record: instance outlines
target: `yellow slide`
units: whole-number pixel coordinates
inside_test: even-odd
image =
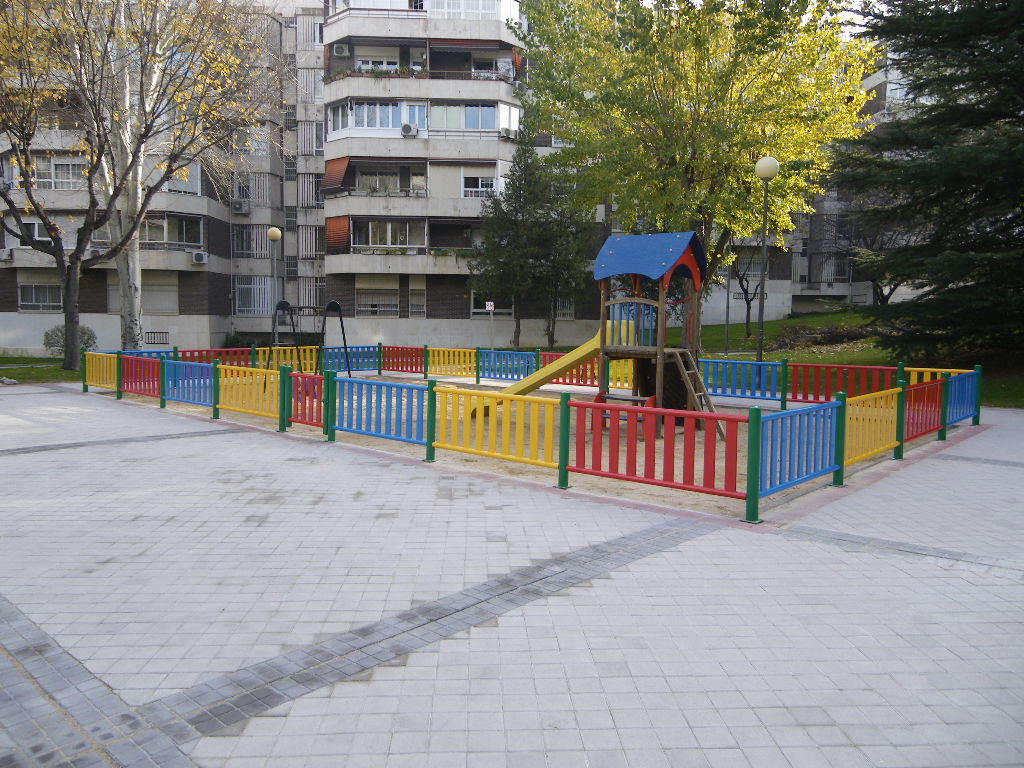
[[[500,394],[521,395],[529,393],[563,375],[597,356],[600,350],[600,332],[594,338],[538,370],[533,374],[502,390]]]

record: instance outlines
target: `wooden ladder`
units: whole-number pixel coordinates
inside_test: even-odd
[[[718,413],[707,391],[697,363],[689,349],[681,350],[674,350],[669,353],[680,371],[691,402],[696,404],[698,410],[711,413]],[[720,420],[715,420],[717,430],[721,438],[725,440],[725,431],[724,426]]]

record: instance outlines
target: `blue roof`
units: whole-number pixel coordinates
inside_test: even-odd
[[[594,266],[594,276],[597,280],[620,275],[643,275],[653,280],[661,278],[678,266],[682,266],[688,275],[693,278],[692,266],[698,267],[700,273],[696,278],[702,282],[706,272],[707,264],[706,253],[695,231],[641,235],[617,235],[609,237],[597,256]],[[689,247],[692,253],[693,263],[683,257]]]

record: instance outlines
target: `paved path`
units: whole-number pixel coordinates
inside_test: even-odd
[[[585,766],[1024,766],[1023,528],[1016,519],[1024,484],[1024,412],[986,410],[984,427],[955,429],[949,444],[914,448],[904,463],[885,462],[850,476],[848,488],[819,490],[766,511],[767,524],[754,527],[712,516],[607,500],[367,450],[277,434],[54,387],[17,386],[0,390],[0,768],[121,766],[228,768],[326,766],[562,767]]]

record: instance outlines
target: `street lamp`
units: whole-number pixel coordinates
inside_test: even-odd
[[[774,157],[766,156],[756,162],[754,170],[756,176],[764,182],[763,223],[762,267],[758,290],[758,324],[757,361],[761,362],[763,358],[764,324],[764,293],[768,264],[768,183],[777,176],[780,168],[779,163]]]
[[[281,230],[275,226],[270,226],[267,231],[268,240],[271,241],[270,249],[271,271],[271,286],[272,328],[273,336],[272,343],[275,347],[278,341],[277,336],[277,327],[276,318],[278,297],[277,296],[277,273],[276,262],[277,260],[275,244],[281,240],[282,236]]]

